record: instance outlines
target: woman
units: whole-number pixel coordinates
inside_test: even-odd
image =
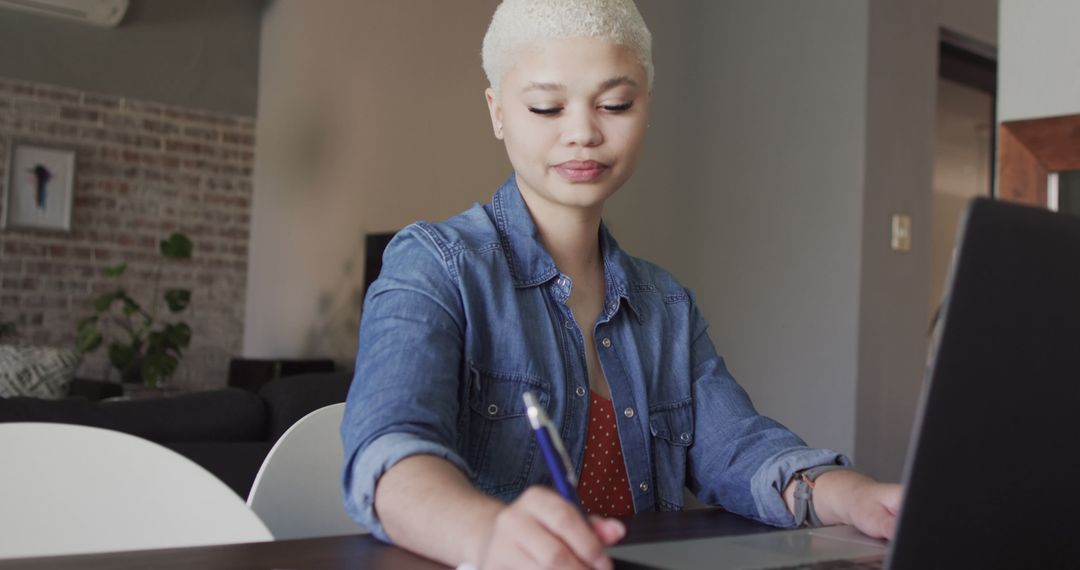
[[[849,459],[833,451],[812,449],[776,421],[758,415],[715,351],[692,295],[666,271],[622,252],[601,221],[604,204],[632,174],[647,130],[652,73],[650,34],[631,0],[505,0],[496,11],[484,40],[483,59],[490,86],[485,93],[495,137],[504,141],[514,172],[491,201],[438,224],[416,223],[401,231],[385,252],[382,274],[369,292],[361,325],[357,369],[342,430],[346,450],[345,491],[349,513],[379,537],[448,564],[474,561],[486,567],[611,567],[604,549],[624,535],[622,523],[609,517],[643,511],[681,509],[684,486],[704,501],[773,525],[849,522],[872,536],[890,537],[901,490],[843,468]],[[533,391],[557,425],[581,477],[579,493],[592,518],[585,522],[571,504],[542,484],[551,481],[530,433],[521,394]]]

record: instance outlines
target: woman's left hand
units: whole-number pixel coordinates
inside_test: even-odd
[[[892,540],[895,531],[896,519],[899,510],[903,488],[899,485],[882,483],[852,470],[836,470],[821,474],[815,481],[814,502],[815,511],[824,523],[829,524],[843,523],[853,526],[868,536]]]

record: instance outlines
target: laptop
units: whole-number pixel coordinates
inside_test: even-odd
[[[968,207],[951,273],[942,319],[935,330],[927,381],[923,390],[904,473],[905,493],[894,542],[887,546],[844,526],[614,547],[609,552],[627,568],[839,568],[882,567],[891,570],[949,568],[1012,569],[1080,568],[1080,217],[978,198]]]

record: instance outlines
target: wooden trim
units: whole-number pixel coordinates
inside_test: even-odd
[[[999,161],[1000,169],[997,194],[1000,199],[1042,207],[1047,206],[1047,175],[1052,172],[1080,170],[1080,114],[1047,118],[1002,122],[999,134]]]

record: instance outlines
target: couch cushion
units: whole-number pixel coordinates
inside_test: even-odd
[[[230,388],[163,398],[97,402],[78,398],[69,398],[55,401],[23,397],[0,399],[0,422],[52,422],[92,426],[124,432],[160,443],[181,442],[231,442],[266,441],[268,413],[261,399],[255,395],[240,389]]]
[[[345,401],[352,378],[352,372],[319,373],[303,374],[275,379],[261,388],[259,394],[267,403],[269,414],[269,423],[268,440],[274,442],[290,427],[297,421],[313,411],[325,406]]]
[[[0,345],[0,398],[23,396],[50,399],[57,399],[65,396],[80,359],[77,350],[36,346]]]
[[[70,398],[59,400],[46,400],[38,398],[24,397],[14,397],[12,398],[0,398],[0,422],[36,422],[63,423],[101,427],[105,427],[105,422],[96,403],[82,398]]]
[[[76,377],[72,381],[69,387],[68,397],[79,397],[91,400],[101,400],[107,398],[118,397],[123,395],[123,385],[119,382],[95,380]]]
[[[266,438],[267,412],[261,399],[255,395],[240,389],[228,388],[217,390],[192,393],[169,397],[149,399],[106,401],[99,404],[99,412],[105,427],[128,433],[161,443],[182,442],[207,442],[260,441]]]

